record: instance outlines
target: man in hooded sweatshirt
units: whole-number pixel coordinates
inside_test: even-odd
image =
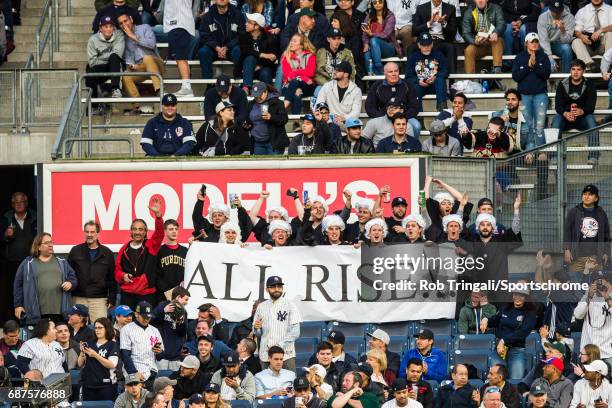
[[[340,62],[347,61],[352,68],[350,78],[351,82],[355,80],[355,66],[354,57],[350,49],[345,47],[341,31],[335,28],[330,28],[327,34],[327,42],[326,46],[317,50],[316,57],[316,63],[315,80],[318,86],[322,86],[333,79],[334,69]]]
[[[112,16],[105,16],[100,18],[99,27],[99,31],[90,37],[87,44],[87,62],[86,73],[117,73],[121,72],[122,64],[122,58],[125,48],[125,41],[123,33],[115,28],[115,23]],[[111,90],[113,98],[118,98],[122,96],[119,86],[120,76],[112,77],[95,76],[85,78],[86,86],[92,89],[92,98],[98,97],[98,85],[103,83],[110,79],[111,81]]]
[[[484,294],[480,291],[472,291],[470,298],[466,299],[465,304],[461,309],[459,313],[458,326],[458,330],[460,334],[480,334],[480,322],[482,318],[488,318],[495,315],[497,310],[495,306],[488,303],[481,305],[481,298]]]

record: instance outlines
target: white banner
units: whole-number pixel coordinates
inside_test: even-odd
[[[185,269],[185,284],[191,294],[188,310],[190,316],[197,316],[197,307],[203,303],[212,303],[219,307],[223,317],[231,321],[238,321],[249,318],[254,300],[270,298],[264,288],[267,277],[275,275],[283,278],[285,295],[297,304],[304,321],[337,321],[358,323],[403,321],[408,320],[454,318],[456,302],[443,300],[409,301],[416,291],[402,291],[395,301],[388,301],[396,296],[395,292],[378,292],[372,289],[372,279],[379,276],[369,274],[372,268],[362,264],[361,250],[348,246],[291,247],[267,249],[252,246],[244,248],[235,245],[195,242],[187,254]],[[407,279],[418,280],[413,271]],[[391,282],[397,282],[401,279],[394,274]],[[385,275],[380,275],[381,279],[386,280]]]

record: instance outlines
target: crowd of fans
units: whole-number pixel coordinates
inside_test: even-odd
[[[296,342],[300,337],[302,319],[298,305],[286,297],[282,277],[267,276],[265,298],[254,302],[251,317],[231,325],[213,303],[198,305],[197,316],[186,316],[191,295],[183,280],[187,248],[177,242],[179,222],[162,219],[161,202],[154,198],[148,207],[155,218],[152,234],[144,220],[133,220],[129,239],[116,255],[99,242],[100,225],[93,220],[84,224],[84,243],[74,246],[65,259],[54,254],[52,235],[36,231],[36,219],[23,192],[12,195],[12,209],[1,218],[3,289],[4,308],[3,336],[0,340],[1,366],[11,377],[36,382],[52,374],[80,370],[75,400],[95,401],[112,400],[117,408],[198,405],[219,408],[233,402],[278,399],[288,408],[454,407],[518,408],[526,395],[532,407],[607,408],[612,401],[612,386],[609,381],[612,358],[612,274],[604,269],[609,260],[610,230],[606,213],[600,206],[597,186],[586,185],[580,203],[567,213],[563,267],[545,250],[537,252],[534,282],[586,282],[590,288],[572,300],[552,292],[514,289],[509,302],[490,302],[485,291],[457,295],[457,334],[495,337],[495,349],[481,351],[491,355],[490,365],[480,371],[467,361],[453,364],[452,355],[434,346],[436,334],[426,326],[416,333],[408,349],[395,349],[383,326],[367,333],[369,347],[360,356],[343,349],[348,337],[337,327],[324,332],[305,368],[296,362]],[[376,199],[354,198],[349,191],[344,192],[345,207],[331,214],[324,198],[317,196],[302,202],[298,191],[290,188],[297,216],[291,219],[284,207],[269,207],[260,215],[269,193],[265,190],[250,210],[243,207],[239,196],[232,196],[231,206],[237,210],[236,222],[227,204],[210,202],[205,216],[206,190],[199,191],[192,215],[194,230],[190,240],[245,246],[251,235],[267,250],[287,246],[346,245],[375,247],[400,243],[429,246],[444,243],[454,246],[458,256],[484,258],[484,269],[469,271],[461,279],[474,282],[508,278],[508,255],[521,245],[520,194],[514,201],[512,226],[506,227],[496,222],[492,200],[479,199],[474,223],[470,198],[441,180],[427,177],[419,213],[408,215],[405,197],[393,197],[390,214],[384,214],[382,204],[390,190],[384,185]],[[528,367],[527,337],[533,332],[539,333],[537,363]],[[572,329],[582,332],[579,344],[573,345]],[[487,377],[480,390],[469,380]],[[358,220],[348,222],[354,207]],[[432,185],[441,190],[432,196]]]
[[[585,78],[583,73],[600,71],[604,80],[609,80],[612,38],[612,7],[600,0],[583,3],[554,0],[540,3],[528,0],[504,1],[473,0],[463,12],[457,1],[340,0],[328,20],[322,0],[276,1],[272,0],[195,2],[176,0],[143,3],[142,10],[124,0],[96,1],[97,11],[87,49],[88,73],[151,72],[160,74],[149,77],[136,75],[86,78],[96,97],[99,84],[111,79],[105,90],[113,97],[139,97],[138,83],[150,78],[154,94],[160,92],[160,77],[164,75],[164,63],[157,48],[157,42],[168,42],[168,57],[176,61],[182,84],[180,90],[164,98],[162,112],[149,121],[141,143],[147,155],[219,155],[402,152],[427,152],[444,155],[462,155],[465,149],[473,149],[474,156],[499,157],[544,145],[550,72],[569,73],[568,77],[556,85],[555,112],[549,126],[564,131],[572,129],[587,130],[595,126],[596,83]],[[476,61],[487,55],[493,58],[491,73],[511,72],[517,87],[506,92],[507,105],[498,107],[503,112],[482,131],[475,130],[468,109],[472,104],[458,88],[449,89],[449,74],[457,72],[457,58],[463,51],[465,73],[476,73]],[[216,85],[206,90],[203,111],[205,121],[196,133],[174,109],[178,97],[192,96],[189,61],[198,58],[203,79],[213,79],[213,61],[232,60],[235,79],[242,79],[241,85],[233,84],[229,76],[217,76]],[[417,115],[423,111],[423,96],[434,94],[439,115],[430,126],[431,138],[424,143],[418,140],[423,124]],[[296,134],[291,143],[285,129],[289,116],[303,113],[303,98],[310,99],[309,112],[289,125]],[[124,112],[129,115],[153,113],[153,107],[136,103]],[[385,57],[407,57],[403,73],[396,62],[383,63]],[[363,128],[360,117],[363,94],[369,127]],[[366,84],[365,75],[384,75],[384,79]],[[598,132],[589,135],[588,146],[598,146]],[[590,164],[598,163],[597,151],[591,151],[588,158]],[[505,91],[501,82],[488,80],[485,87],[496,86]],[[600,68],[592,59],[595,55],[602,56]],[[450,90],[452,109],[446,109]],[[514,55],[513,60],[503,60],[503,55]],[[394,115],[406,120],[396,123]]]

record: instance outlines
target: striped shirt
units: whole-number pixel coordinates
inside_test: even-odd
[[[175,29],[181,28],[187,31],[190,35],[195,36],[195,22],[192,10],[192,0],[166,0],[164,4],[163,17],[163,31],[167,33]]]
[[[581,349],[587,344],[593,344],[598,346],[600,350],[602,359],[607,359],[612,357],[612,310],[601,296],[595,296],[587,303],[587,295],[585,295],[578,304],[574,310],[574,316],[578,319],[584,319],[583,327],[580,345]]]
[[[31,360],[29,364],[29,369],[32,370],[34,369],[39,370],[44,378],[53,373],[65,373],[64,369],[62,365],[65,360],[65,355],[61,345],[55,341],[47,344],[38,338],[34,338],[25,342],[20,349],[18,355]]]
[[[121,329],[120,344],[120,349],[130,351],[132,360],[137,371],[144,374],[145,381],[149,377],[152,371],[157,371],[156,359],[155,354],[152,349],[157,342],[161,343],[162,350],[164,348],[163,344],[163,340],[158,329],[149,324],[145,329],[135,321],[128,324]],[[124,371],[126,370],[124,364]]]
[[[605,402],[610,406],[612,402],[612,386],[606,378],[604,378],[601,384],[597,389],[592,389],[587,379],[580,379],[574,386],[573,397],[569,407],[574,408],[579,404],[583,404],[587,408],[595,408],[594,401],[600,399]]]
[[[277,300],[268,300],[260,304],[256,310],[254,320],[261,320],[262,324],[262,333],[259,351],[259,357],[261,361],[268,362],[269,358],[267,352],[271,346],[280,346],[284,351],[284,359],[286,360],[295,357],[295,338],[299,336],[299,331],[295,337],[288,335],[290,331],[290,326],[301,323],[301,316],[296,306],[290,301],[283,296]]]

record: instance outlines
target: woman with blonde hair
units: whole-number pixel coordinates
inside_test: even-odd
[[[302,97],[312,96],[316,85],[314,79],[316,68],[316,63],[315,48],[306,36],[299,34],[294,34],[291,39],[287,48],[283,53],[281,59],[281,66],[283,78],[282,93],[284,97],[285,109],[291,105],[291,113],[297,115],[301,113],[301,103]]]
[[[331,397],[333,393],[333,389],[331,385],[325,382],[325,378],[327,374],[326,369],[320,364],[314,364],[308,368],[308,372],[306,376],[310,384],[312,390],[316,397],[320,398],[321,400],[326,401]]]
[[[392,370],[387,369],[387,358],[385,352],[379,349],[373,348],[366,353],[366,360],[370,365],[372,367],[373,373],[370,381],[380,383],[385,391],[385,398],[388,398],[388,387],[392,384],[396,377]]]
[[[598,346],[593,344],[587,344],[582,348],[580,349],[580,353],[578,359],[579,364],[572,364],[573,368],[573,373],[567,377],[575,383],[578,379],[584,378],[584,366],[596,360],[601,360],[601,354],[600,350]]]

